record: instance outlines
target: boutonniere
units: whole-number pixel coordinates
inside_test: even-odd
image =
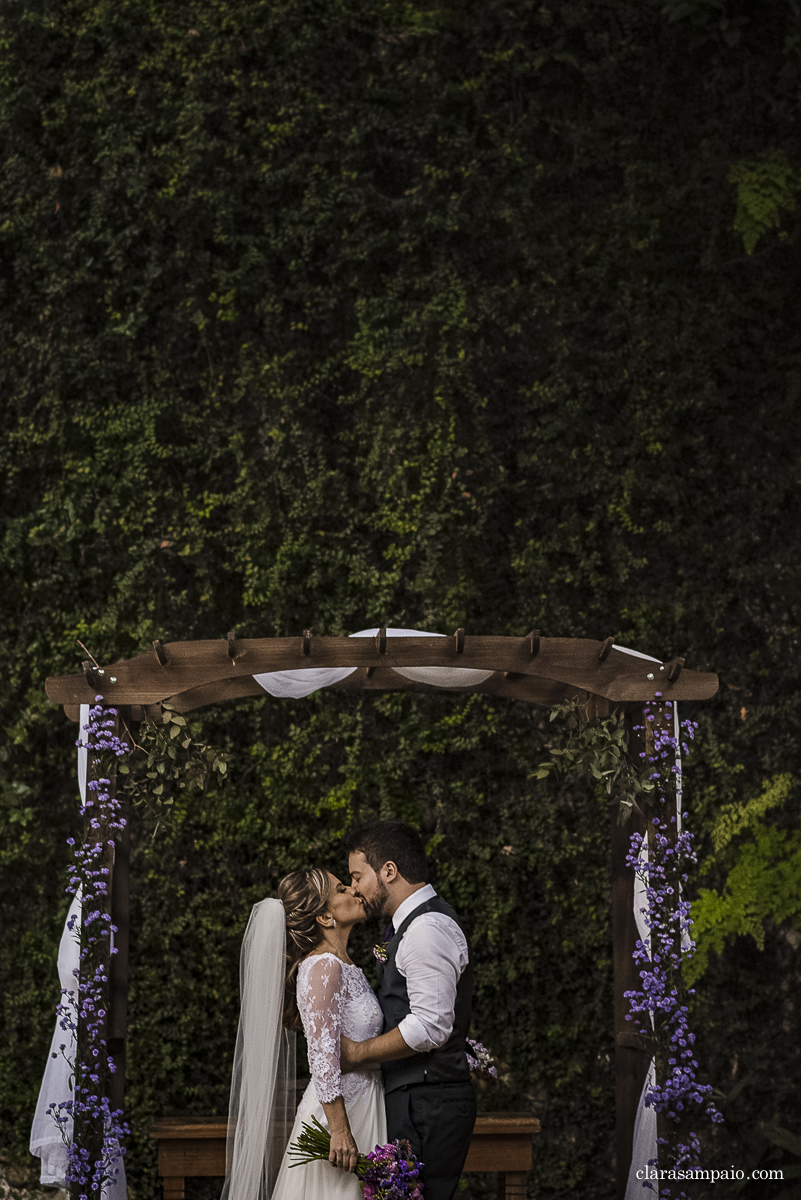
[[[393,937],[395,932],[393,923],[390,921],[383,933],[383,940],[373,947],[373,953],[374,957],[378,962],[383,964],[387,962],[388,954],[387,947],[389,942]]]

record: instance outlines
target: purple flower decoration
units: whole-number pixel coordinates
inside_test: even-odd
[[[467,1037],[466,1042],[470,1048],[466,1054],[468,1066],[472,1074],[479,1077],[498,1079],[498,1070],[491,1052],[479,1041]]]
[[[700,1142],[695,1132],[683,1132],[694,1115],[702,1115],[716,1124],[724,1120],[711,1101],[712,1086],[697,1081],[698,1061],[693,1057],[695,1036],[688,1028],[688,1010],[674,981],[680,978],[681,962],[692,954],[690,902],[681,898],[682,884],[688,881],[688,867],[697,861],[691,832],[678,830],[676,811],[676,782],[681,773],[676,758],[679,745],[687,751],[683,738],[692,739],[697,724],[684,720],[679,737],[672,736],[673,717],[671,705],[667,701],[664,714],[644,710],[654,739],[653,752],[648,757],[651,778],[656,784],[654,795],[660,814],[652,816],[647,862],[640,858],[644,838],[638,833],[632,834],[627,861],[645,887],[647,906],[641,910],[650,933],[646,942],[638,938],[633,957],[640,966],[641,988],[625,992],[631,1011],[627,1016],[646,1037],[655,1036],[666,1051],[666,1076],[646,1092],[645,1104],[681,1127],[684,1137],[669,1149],[667,1140],[660,1137],[661,1157],[650,1165],[679,1170],[699,1161]],[[668,1183],[660,1181],[660,1197],[687,1200],[685,1191],[674,1192]]]
[[[69,929],[80,943],[80,968],[73,973],[78,977],[78,990],[63,989],[57,1012],[60,1027],[72,1035],[72,1044],[58,1047],[73,1071],[72,1097],[49,1105],[49,1111],[67,1148],[66,1186],[78,1184],[81,1196],[100,1193],[119,1172],[117,1164],[126,1150],[119,1143],[129,1131],[120,1110],[112,1111],[105,1090],[106,1079],[117,1069],[108,1051],[105,1033],[107,975],[104,966],[104,950],[116,953],[116,948],[107,946],[110,935],[116,932],[109,911],[108,884],[109,868],[103,865],[114,836],[126,826],[118,799],[111,795],[111,778],[103,777],[88,782],[86,804],[80,810],[85,819],[85,834],[80,844],[70,837],[75,864],[70,870],[67,893],[82,893],[82,921],[74,916],[69,920]],[[116,709],[103,707],[99,695],[77,745],[87,747],[109,765],[129,752],[129,746],[113,732]],[[91,1156],[85,1144],[74,1140],[73,1131],[76,1122],[93,1136],[99,1135],[100,1144]],[[79,1019],[85,1043],[83,1061],[75,1061],[75,1044]]]

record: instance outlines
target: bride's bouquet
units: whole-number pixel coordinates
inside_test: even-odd
[[[359,1156],[355,1173],[362,1184],[365,1200],[423,1200],[423,1186],[419,1177],[422,1164],[412,1154],[408,1141],[397,1140],[386,1145],[378,1146],[368,1154]],[[318,1160],[327,1162],[330,1150],[330,1133],[313,1117],[311,1126],[304,1123],[297,1141],[289,1145],[288,1155],[295,1160],[291,1166]]]

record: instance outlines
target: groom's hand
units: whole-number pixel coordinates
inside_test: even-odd
[[[397,1028],[386,1033],[362,1042],[355,1042],[343,1035],[340,1038],[340,1070],[344,1073],[411,1056],[417,1053],[407,1045]]]
[[[343,1074],[357,1069],[360,1064],[360,1059],[359,1050],[363,1043],[355,1042],[344,1035],[340,1036],[340,1069]]]

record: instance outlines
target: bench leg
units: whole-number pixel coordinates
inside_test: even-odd
[[[504,1183],[503,1200],[526,1200],[527,1193],[525,1172],[506,1172],[504,1177]]]
[[[184,1189],[185,1181],[184,1177],[164,1177],[162,1181],[163,1185],[163,1192],[164,1200],[185,1200],[185,1191]]]

